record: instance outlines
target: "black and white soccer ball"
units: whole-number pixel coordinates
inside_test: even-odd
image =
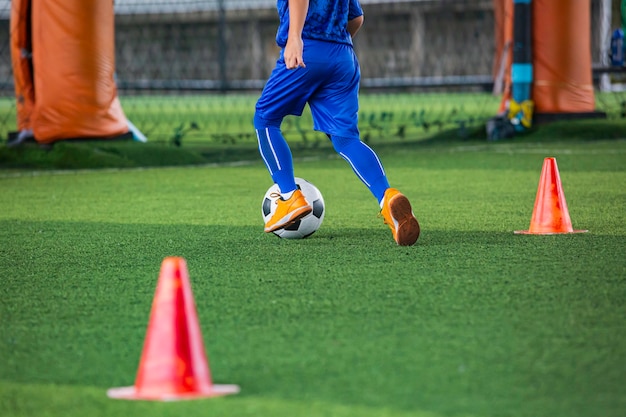
[[[300,239],[308,237],[318,230],[322,223],[325,215],[325,205],[323,197],[318,188],[311,183],[301,178],[297,177],[295,179],[297,185],[299,186],[307,201],[313,208],[312,212],[288,227],[274,231],[273,233],[278,236],[285,239]],[[277,206],[276,202],[280,196],[279,188],[277,184],[273,184],[266,192],[262,204],[262,213],[264,222],[267,222],[273,214]]]

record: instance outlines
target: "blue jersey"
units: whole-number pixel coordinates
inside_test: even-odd
[[[302,33],[302,38],[334,42],[352,45],[352,40],[347,28],[347,22],[364,14],[358,0],[310,0],[309,7]],[[289,17],[288,0],[277,0],[277,7],[280,21],[276,37],[277,44],[281,47],[285,46],[288,38],[289,22]]]

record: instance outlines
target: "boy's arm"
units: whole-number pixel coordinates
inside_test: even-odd
[[[364,21],[363,15],[361,15],[349,21],[348,22],[347,28],[349,33],[350,33],[351,37],[354,37],[361,27]]]
[[[298,67],[305,67],[305,64],[303,60],[303,42],[301,36],[309,6],[309,0],[289,0],[289,29],[287,42],[284,51],[284,58],[287,69],[294,69]]]

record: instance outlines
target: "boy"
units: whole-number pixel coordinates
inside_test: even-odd
[[[353,49],[352,38],[363,24],[363,12],[358,0],[276,0],[280,21],[275,42],[282,48],[278,61],[257,102],[254,120],[260,153],[271,175],[281,192],[274,215],[265,224],[265,232],[272,232],[290,225],[311,212],[312,208],[296,185],[291,151],[280,130],[283,118],[288,115],[300,116],[307,102],[313,115],[314,129],[326,133],[338,153],[349,163],[356,174],[378,200],[385,223],[389,226],[397,245],[413,245],[419,237],[420,229],[408,199],[396,189],[390,187],[383,167],[375,152],[360,140],[358,128],[358,94],[360,79],[359,64]]]

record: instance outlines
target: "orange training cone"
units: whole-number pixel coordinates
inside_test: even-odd
[[[178,257],[166,257],[162,264],[138,370],[134,386],[108,389],[107,394],[110,398],[123,399],[167,401],[211,397],[239,393],[238,385],[216,385],[212,382],[191,288],[185,259]]]
[[[575,230],[573,229],[562,187],[556,160],[553,156],[544,159],[544,162],[539,184],[529,230],[523,231],[515,231],[514,234],[551,234],[580,233],[587,232],[587,230]]]

